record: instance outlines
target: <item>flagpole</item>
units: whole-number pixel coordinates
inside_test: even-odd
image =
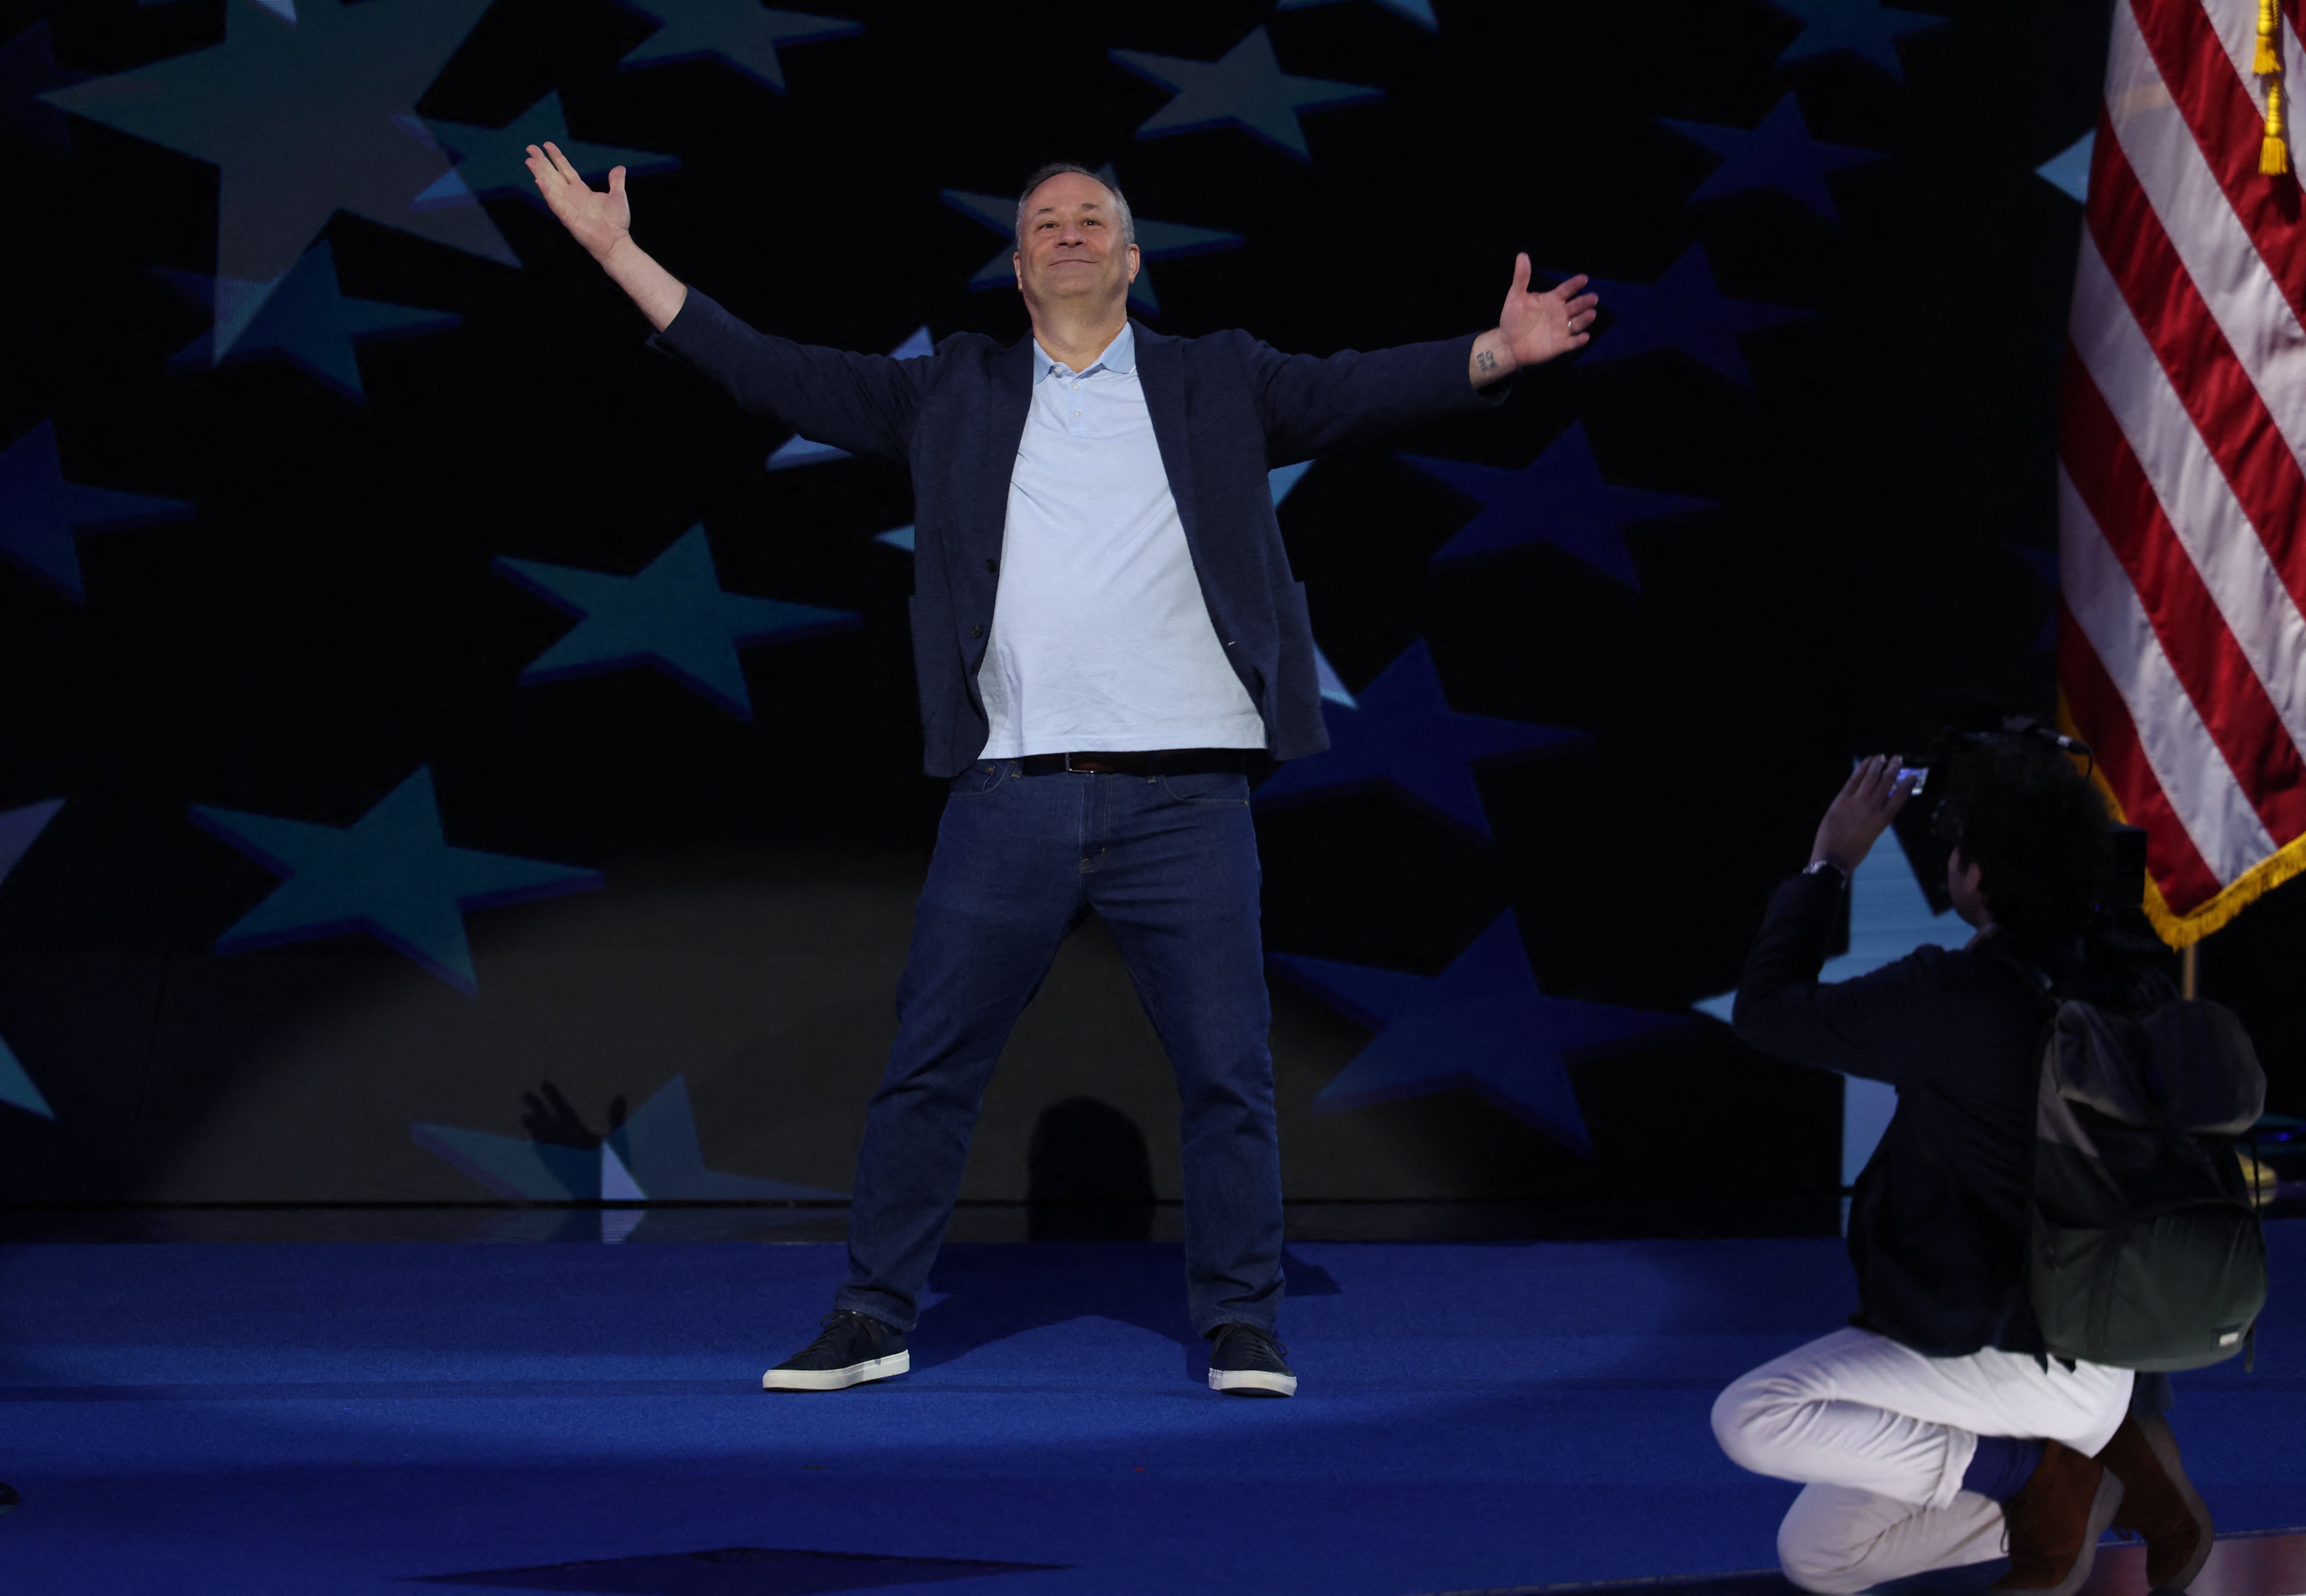
[[[2181,952],[2181,996],[2189,1001],[2199,998],[2199,942],[2188,943]]]

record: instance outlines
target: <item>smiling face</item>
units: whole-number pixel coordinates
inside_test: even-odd
[[[1013,260],[1020,288],[1035,317],[1061,306],[1068,315],[1090,314],[1109,306],[1115,315],[1139,268],[1139,249],[1121,240],[1122,223],[1114,197],[1095,177],[1071,172],[1056,174],[1038,186],[1024,201],[1020,244]]]

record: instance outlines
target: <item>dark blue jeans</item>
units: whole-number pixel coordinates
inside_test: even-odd
[[[1260,927],[1260,874],[1245,777],[1232,772],[1141,776],[1064,772],[1028,776],[1011,760],[982,763],[952,781],[898,993],[899,1029],[884,1077],[869,1107],[851,1214],[849,1274],[835,1302],[908,1330],[951,1216],[985,1088],[1012,1026],[1038,987],[1064,937],[1093,910],[1107,924],[1174,1070],[1180,1092],[1188,1301],[1194,1328],[1204,1334],[1228,1321],[1271,1327],[1283,1291],[1281,1189]]]

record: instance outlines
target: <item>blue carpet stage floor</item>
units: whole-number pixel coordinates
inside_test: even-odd
[[[1793,1488],[1739,1473],[1717,1453],[1705,1422],[1715,1390],[1742,1370],[1841,1322],[1850,1293],[1837,1242],[1798,1240],[1293,1245],[1285,1331],[1305,1387],[1295,1401],[1225,1400],[1207,1391],[1181,1315],[1177,1251],[1159,1243],[953,1246],[943,1259],[909,1378],[846,1395],[771,1397],[756,1388],[761,1368],[808,1339],[841,1265],[834,1246],[711,1242],[582,1246],[448,1244],[14,1245],[0,1251],[0,1471],[25,1499],[0,1525],[0,1589],[24,1596],[412,1596],[440,1588],[762,1596],[942,1584],[969,1596],[1397,1596],[1644,1579],[1730,1596],[1777,1589],[1773,1578],[1723,1578],[1772,1564],[1772,1531]],[[2175,1423],[2223,1532],[2293,1531],[2306,1511],[2306,1224],[2272,1225],[2277,1281],[2252,1374],[2234,1363],[2181,1378]],[[2263,1535],[2223,1545],[2202,1596],[2301,1596],[2306,1538]]]

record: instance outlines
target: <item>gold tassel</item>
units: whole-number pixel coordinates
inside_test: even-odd
[[[2253,73],[2259,76],[2277,73],[2282,70],[2278,44],[2279,22],[2276,0],[2260,0]]]
[[[2279,175],[2286,174],[2292,169],[2285,135],[2284,97],[2282,80],[2276,77],[2268,82],[2266,129],[2259,166],[2261,175]]]

